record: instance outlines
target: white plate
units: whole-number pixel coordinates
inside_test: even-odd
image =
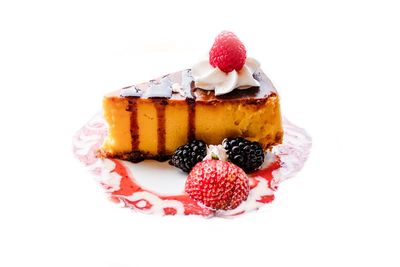
[[[259,171],[249,175],[251,189],[248,198],[232,211],[214,211],[195,202],[184,193],[184,187],[187,174],[165,162],[159,162],[152,160],[146,160],[139,163],[135,163],[114,159],[102,159],[96,158],[95,154],[105,138],[107,131],[105,122],[101,115],[97,114],[84,126],[78,131],[73,140],[73,150],[76,157],[85,164],[89,171],[95,175],[96,179],[104,188],[111,200],[138,211],[151,214],[172,215],[193,215],[229,217],[236,216],[251,211],[256,210],[265,204],[273,201],[275,192],[281,182],[295,175],[303,167],[311,148],[311,138],[303,129],[294,125],[284,118],[283,120],[284,136],[282,144],[274,147],[272,151],[266,155],[265,162]]]

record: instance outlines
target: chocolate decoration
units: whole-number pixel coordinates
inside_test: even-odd
[[[144,93],[143,92],[141,89],[137,88],[134,86],[129,86],[121,89],[121,93],[120,96],[123,97],[142,97],[140,96]]]
[[[189,70],[186,70],[182,71],[181,79],[182,89],[185,93],[185,97],[194,99],[195,98],[193,94],[194,83],[193,78],[191,75],[191,71]]]
[[[140,98],[152,98],[156,97],[174,100],[180,100],[185,101],[186,98],[193,98],[197,103],[201,102],[205,104],[209,103],[212,104],[219,101],[239,101],[242,99],[264,99],[268,96],[277,93],[271,82],[265,74],[260,70],[256,71],[253,76],[260,84],[260,86],[247,89],[236,89],[227,94],[219,96],[215,96],[214,91],[210,91],[199,88],[195,88],[193,78],[190,70],[187,69],[182,71],[169,74],[157,79],[152,80],[148,82],[135,85],[135,88],[143,92]],[[184,96],[176,93],[172,94],[172,90],[171,86],[175,83],[179,83],[185,93]],[[120,91],[125,90],[123,89],[110,95],[121,95]],[[133,96],[127,96],[128,98]]]
[[[188,107],[188,134],[187,138],[188,142],[196,139],[195,135],[196,131],[195,120],[195,107],[196,103],[194,99],[188,98],[186,100]]]
[[[166,144],[166,139],[165,118],[165,113],[166,105],[168,105],[168,101],[164,99],[153,99],[154,104],[155,104],[157,115],[157,134],[158,138],[157,145],[158,154],[161,155],[165,155],[166,149],[165,150]]]
[[[128,109],[131,113],[130,118],[130,127],[131,141],[132,151],[135,151],[139,149],[139,131],[137,115],[137,106],[136,99],[134,98],[130,98],[128,104]]]
[[[146,98],[155,98],[153,97],[162,98],[171,98],[172,94],[172,84],[170,80],[169,81],[168,76],[166,77],[161,79],[160,83],[150,83],[146,91],[144,92],[143,97]]]

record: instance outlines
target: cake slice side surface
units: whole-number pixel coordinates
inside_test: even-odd
[[[274,94],[264,99],[255,100],[228,101],[213,103],[197,103],[196,108],[196,134],[196,138],[204,141],[208,144],[220,144],[225,138],[236,137],[242,137],[250,140],[260,142],[265,150],[266,149],[276,144],[281,142],[282,136],[281,116],[279,106],[279,100],[278,96]]]
[[[132,150],[131,142],[130,121],[130,113],[128,109],[129,104],[128,100],[124,98],[114,97],[104,97],[103,102],[103,116],[107,123],[107,128],[108,134],[104,141],[100,152],[108,156],[112,156],[129,152]]]

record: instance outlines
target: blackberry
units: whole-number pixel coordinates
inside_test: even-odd
[[[203,160],[207,153],[206,148],[206,144],[202,141],[198,140],[194,140],[190,142],[177,148],[172,157],[169,163],[174,166],[181,169],[185,172],[190,172],[193,167],[199,162]]]
[[[260,143],[256,142],[252,142],[240,137],[235,138],[226,138],[223,142],[223,147],[227,150],[228,158],[231,162],[240,167],[246,172],[251,172],[257,169],[261,166],[264,161],[264,152],[262,147]]]

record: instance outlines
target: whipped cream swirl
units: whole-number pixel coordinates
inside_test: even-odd
[[[207,154],[205,158],[202,160],[207,160],[216,159],[224,161],[228,161],[228,157],[226,149],[222,146],[224,145],[210,145],[208,146],[207,147]]]
[[[209,62],[208,58],[201,61],[193,66],[191,70],[195,83],[196,87],[206,90],[214,90],[216,95],[221,95],[226,94],[236,89],[247,89],[251,87],[258,86],[260,85],[258,81],[253,77],[254,72],[259,68],[260,64],[257,60],[248,57],[242,69],[239,71],[234,70],[228,73],[223,72],[217,67],[213,67]]]

